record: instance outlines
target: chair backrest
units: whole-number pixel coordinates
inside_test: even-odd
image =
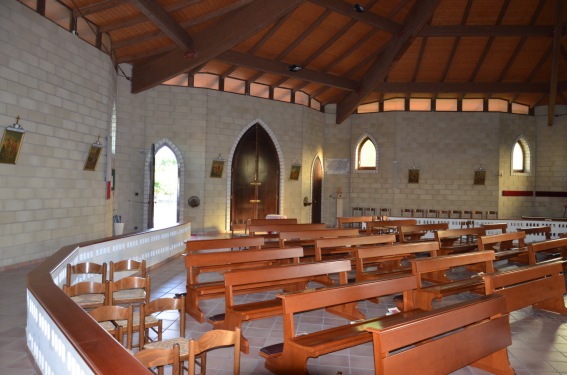
[[[195,358],[202,354],[205,355],[207,351],[215,348],[234,345],[234,359],[233,374],[240,374],[240,349],[241,333],[240,328],[236,327],[235,331],[223,330],[212,330],[205,333],[198,339],[190,339],[189,344],[188,373],[190,375],[195,375]],[[203,359],[202,362],[207,363]]]
[[[180,332],[179,336],[181,337],[185,336],[186,319],[185,310],[185,295],[181,295],[178,297],[164,297],[153,300],[148,303],[142,303],[140,307],[140,327],[145,327],[145,317],[155,313],[173,310],[179,311],[179,319],[180,317],[179,326]],[[140,329],[140,349],[143,349],[146,333],[144,329]]]
[[[174,344],[172,349],[159,348],[143,349],[134,354],[134,357],[139,361],[147,368],[160,367],[168,365],[172,365],[172,375],[180,375],[180,348],[178,343]]]
[[[101,275],[101,279],[100,282],[103,283],[107,281],[107,263],[100,264],[91,262],[84,262],[73,265],[67,263],[66,270],[66,285],[71,286],[72,284],[72,275]]]
[[[110,270],[109,277],[110,282],[115,280],[115,273],[120,272],[130,272],[131,275],[134,272],[140,272],[140,276],[144,278],[147,276],[146,264],[146,260],[138,261],[129,259],[127,260],[122,260],[115,262],[111,261],[109,266]]]
[[[96,308],[87,313],[96,321],[99,322],[122,320],[126,320],[127,324],[127,341],[126,348],[131,349],[132,347],[133,325],[133,310],[132,305],[127,307],[115,306],[104,306]],[[120,343],[122,338],[123,333],[121,329],[116,329],[115,337]]]
[[[102,283],[89,281],[85,281],[70,285],[63,285],[63,292],[83,308],[86,309],[102,306],[108,304],[107,282]]]
[[[110,305],[137,303],[143,303],[141,302],[149,303],[150,292],[151,288],[150,278],[148,277],[129,276],[115,281],[108,281],[108,300]]]

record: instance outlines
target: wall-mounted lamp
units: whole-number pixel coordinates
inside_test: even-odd
[[[293,65],[288,66],[288,70],[291,72],[297,72],[303,69],[304,68],[300,65],[296,64],[291,64]]]
[[[304,197],[303,202],[304,207],[306,207],[312,205],[312,202],[309,202],[308,197]]]
[[[359,13],[363,13],[365,12],[365,8],[361,5],[362,4],[356,3],[353,7],[354,10]]]

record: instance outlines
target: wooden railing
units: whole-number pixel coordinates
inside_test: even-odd
[[[27,319],[26,336],[28,348],[35,359],[37,365],[43,374],[71,373],[76,374],[120,374],[147,373],[147,370],[116,341],[109,335],[77,305],[63,293],[61,286],[65,278],[65,267],[67,263],[75,263],[87,260],[98,262],[129,258],[146,259],[148,267],[158,264],[182,252],[185,248],[184,241],[189,238],[191,231],[191,223],[185,223],[174,227],[71,245],[62,248],[27,275]]]

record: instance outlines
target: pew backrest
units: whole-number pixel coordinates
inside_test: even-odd
[[[499,234],[503,234],[507,232],[507,223],[489,223],[485,224],[480,225],[486,230],[487,234],[488,235]]]
[[[396,232],[399,226],[410,225],[417,225],[417,219],[399,219],[397,220],[380,220],[367,223],[367,234],[372,234],[375,232],[383,233],[384,232]]]
[[[418,240],[422,240],[422,237],[428,233],[426,232],[431,232],[431,240],[435,239],[434,238],[433,232],[440,230],[448,230],[448,223],[435,223],[433,224],[427,224],[405,225],[398,226],[397,230],[398,234],[398,239],[400,243],[409,242]]]
[[[498,251],[506,250],[511,249],[514,245],[515,240],[517,244],[516,248],[525,248],[525,232],[511,232],[509,233],[505,233],[493,235],[480,236],[478,239],[478,247],[479,251],[486,250],[495,250],[495,246],[498,244],[500,245]]]
[[[362,246],[382,244],[392,244],[397,241],[395,235],[391,234],[389,235],[376,235],[368,236],[346,237],[326,238],[316,239],[314,243],[315,249],[315,260],[317,261],[322,260],[322,254],[325,249],[343,249],[346,251],[354,251]]]
[[[542,252],[556,251],[561,253],[562,257],[567,255],[567,238],[560,238],[557,239],[528,244],[528,250],[529,264],[534,265],[537,263],[537,253]]]
[[[479,361],[494,366],[492,370],[501,373],[513,374],[506,352],[507,348],[512,342],[509,321],[505,314],[505,297],[493,295],[451,305],[401,320],[397,325],[370,327],[366,329],[373,333],[375,364],[375,373],[380,375],[389,374],[447,374]],[[391,354],[403,348],[408,348],[398,354]],[[451,351],[443,350],[450,345]]]
[[[311,243],[318,239],[325,238],[352,237],[359,236],[358,229],[354,228],[348,229],[327,229],[305,230],[282,231],[278,233],[279,245],[281,247],[285,246],[286,241],[294,240],[298,241],[303,242],[307,241]]]
[[[246,237],[224,238],[213,239],[193,240],[189,240],[185,242],[187,252],[191,252],[204,250],[223,249],[242,249],[246,248],[251,249],[258,249],[265,245],[264,238],[259,236],[257,237]]]
[[[375,216],[356,216],[352,217],[337,217],[338,228],[340,229],[345,228],[345,225],[350,224],[354,227],[358,227],[360,229],[362,228],[362,224],[364,223],[370,222],[375,220]]]
[[[287,231],[312,230],[316,230],[325,229],[326,225],[323,223],[285,224],[267,223],[269,224],[257,225],[251,225],[248,227],[248,231],[251,236],[258,235],[267,235]]]
[[[526,234],[526,238],[529,236],[536,236],[541,238],[541,236],[543,240],[551,240],[551,233],[552,229],[551,226],[538,226],[536,227],[529,227],[517,228],[517,231],[520,231],[525,233]]]
[[[393,257],[404,256],[412,256],[421,253],[427,252],[432,257],[437,256],[437,252],[439,249],[439,244],[434,241],[429,241],[427,242],[410,243],[398,244],[384,245],[372,247],[366,247],[358,248],[356,252],[356,280],[361,281],[376,278],[371,273],[367,275],[365,262],[370,261],[373,265],[378,258],[386,260]],[[382,273],[379,278],[387,277],[388,273]]]

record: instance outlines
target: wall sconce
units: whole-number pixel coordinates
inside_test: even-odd
[[[20,116],[16,116],[16,122],[11,126],[7,127],[4,131],[1,143],[0,144],[0,163],[11,164],[16,164],[17,159],[25,133],[25,131],[19,123]]]
[[[304,207],[306,207],[312,205],[312,202],[309,202],[308,197],[304,197],[303,202]]]

